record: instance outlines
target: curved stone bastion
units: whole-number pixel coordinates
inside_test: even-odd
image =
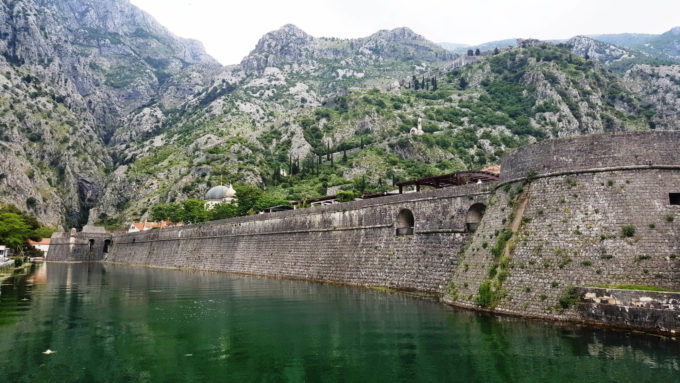
[[[669,334],[680,331],[680,293],[680,269],[680,132],[636,132],[607,135],[595,135],[541,142],[518,149],[503,159],[500,181],[494,184],[467,185],[297,210],[129,234],[55,233],[47,261],[99,261],[229,272],[420,291],[440,294],[448,304],[515,315],[616,325]],[[667,291],[645,292],[645,288]]]

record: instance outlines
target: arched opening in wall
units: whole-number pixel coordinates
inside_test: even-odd
[[[90,239],[89,242],[89,247],[88,251],[91,253],[93,252],[93,248],[94,248],[95,241],[94,239]]]
[[[108,239],[104,241],[104,250],[103,248],[104,253],[109,253],[110,249],[111,249],[112,241]]]
[[[413,213],[407,209],[402,209],[397,217],[396,224],[396,236],[414,235],[414,230],[415,222]]]
[[[468,232],[475,232],[481,221],[486,209],[485,205],[481,203],[476,203],[471,206],[468,211],[466,215],[466,228]]]

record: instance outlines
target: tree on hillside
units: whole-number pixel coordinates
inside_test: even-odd
[[[459,83],[459,87],[461,90],[465,90],[467,88],[468,84],[467,79],[466,81],[465,77],[461,77]]]
[[[247,215],[251,213],[255,213],[256,206],[258,199],[263,195],[263,191],[256,187],[251,185],[237,185],[235,187],[238,204],[239,215],[243,216]]]
[[[419,90],[420,87],[419,82],[415,75],[413,75],[412,79],[414,90]]]
[[[288,206],[291,204],[286,200],[269,194],[263,193],[257,201],[253,209],[258,212],[265,210],[272,207],[279,206]]]
[[[0,214],[0,242],[10,248],[16,251],[20,250],[24,245],[29,237],[30,227],[23,221],[22,217],[13,213],[5,212]]]
[[[233,203],[221,203],[213,206],[212,210],[210,212],[210,220],[218,220],[236,217],[238,216],[238,208],[237,204]]]
[[[478,47],[475,51],[475,56],[480,56],[481,53],[479,48]]]
[[[494,50],[494,55],[498,55],[500,52],[500,50],[496,47]]]
[[[189,199],[183,202],[184,216],[183,222],[188,223],[197,223],[204,222],[208,219],[208,215],[205,206],[205,202],[199,199]]]
[[[168,220],[174,223],[179,223],[185,221],[185,215],[184,206],[177,203],[171,203],[167,204],[160,204],[153,207],[151,211],[150,218],[153,221],[159,221]]]
[[[0,243],[7,246],[15,251],[25,254],[31,254],[35,249],[28,244],[28,239],[39,241],[43,238],[47,238],[51,236],[54,230],[41,224],[35,217],[18,209],[15,205],[0,205]]]
[[[472,56],[474,55],[474,51],[471,49],[470,48],[467,52],[467,56]]]

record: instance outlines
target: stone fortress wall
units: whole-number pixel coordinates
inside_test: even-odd
[[[88,253],[88,233],[78,233],[73,240],[67,235],[53,237],[54,250],[50,249],[47,259],[51,261],[96,260],[152,266],[175,267],[353,284],[440,293],[444,292],[463,247],[471,235],[466,226],[466,216],[471,206],[486,203],[490,190],[487,185],[468,185],[458,188],[441,189],[420,193],[412,193],[320,207],[266,214],[174,228],[110,236],[114,244],[107,254],[103,252],[104,241],[95,238],[96,253]],[[407,222],[399,229],[400,216],[407,211],[413,215],[413,226]],[[76,241],[79,245],[73,253],[68,241]],[[412,229],[413,235],[397,235],[398,229],[407,233]]]
[[[518,150],[503,160],[501,179],[497,188],[492,194],[482,223],[472,237],[452,278],[453,288],[446,300],[465,307],[479,307],[480,286],[486,284],[490,289],[488,307],[500,312],[548,318],[593,320],[588,312],[603,311],[596,302],[574,304],[564,308],[559,300],[568,301],[569,286],[580,288],[610,285],[638,285],[660,287],[680,292],[680,206],[670,203],[674,193],[680,193],[680,132],[654,132],[588,136],[538,143]],[[648,317],[670,317],[654,312],[663,308],[673,311],[672,322],[647,323],[654,331],[667,332],[680,330],[680,294],[671,294],[664,307],[652,305],[651,293],[639,292],[641,302],[650,301]],[[620,315],[612,318],[600,317],[598,321],[640,327],[635,318]],[[504,246],[498,246],[503,233],[507,229],[514,231]]]
[[[606,323],[666,333],[680,332],[680,294],[633,292],[605,289],[604,285],[645,285],[680,291],[680,206],[671,203],[680,191],[680,132],[638,132],[609,135],[598,135],[548,141],[518,149],[503,160],[501,179],[497,184],[468,185],[301,210],[246,217],[179,228],[111,236],[113,245],[107,252],[96,250],[90,253],[88,233],[55,237],[47,259],[51,261],[88,259],[153,266],[176,267],[375,286],[438,293],[453,305],[525,316]],[[414,219],[412,235],[404,221],[404,210],[412,212]],[[105,238],[95,238],[95,246],[103,249]],[[578,294],[578,300],[569,302],[569,293]]]

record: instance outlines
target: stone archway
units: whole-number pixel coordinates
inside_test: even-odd
[[[476,203],[471,206],[468,210],[466,217],[466,230],[469,232],[475,232],[478,226],[481,221],[486,209],[486,205],[480,203]]]
[[[413,213],[408,209],[401,209],[397,217],[396,222],[396,236],[413,235],[414,233],[415,221]]]

